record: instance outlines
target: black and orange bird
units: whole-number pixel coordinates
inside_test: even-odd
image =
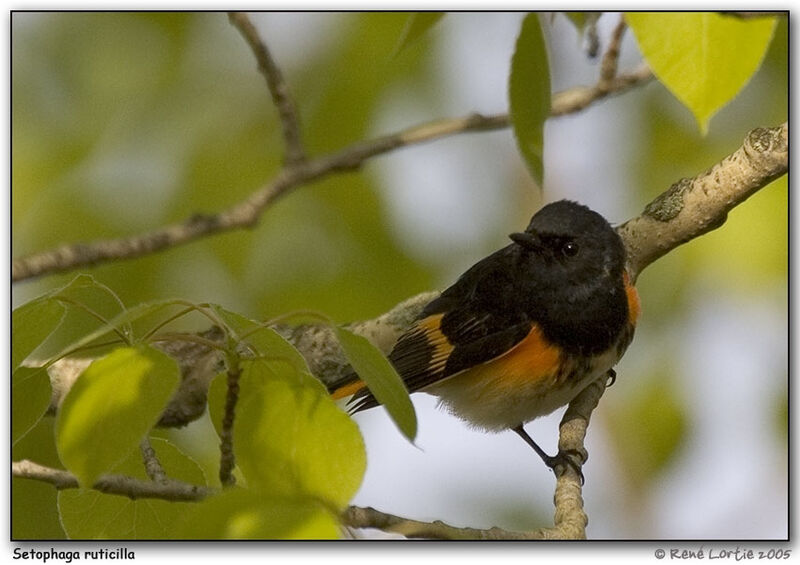
[[[423,392],[438,396],[440,405],[475,428],[491,431],[514,430],[534,449],[551,469],[562,462],[573,466],[580,475],[580,467],[569,457],[547,455],[525,431],[522,425],[566,405],[595,380],[614,374],[612,367],[619,361],[632,339],[640,308],[638,295],[626,271],[626,251],[620,236],[601,215],[578,203],[564,200],[548,204],[535,214],[524,232],[510,234],[511,243],[478,262],[425,307],[416,321],[398,340],[388,357],[410,392]],[[335,399],[352,396],[348,404],[352,413],[379,405],[359,375],[350,371],[328,388]]]

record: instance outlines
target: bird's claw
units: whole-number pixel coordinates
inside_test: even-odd
[[[567,468],[571,468],[579,477],[581,486],[586,482],[582,470],[582,466],[585,462],[587,458],[587,454],[585,450],[568,449],[570,450],[559,451],[555,456],[548,456],[544,461],[547,466],[553,470],[557,477],[561,476],[565,473]]]

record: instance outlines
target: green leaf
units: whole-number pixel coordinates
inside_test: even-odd
[[[50,295],[62,302],[71,309],[84,312],[87,320],[94,325],[102,323],[101,319],[108,320],[126,311],[125,307],[118,295],[107,286],[99,282],[90,275],[80,274],[62,288],[53,291]],[[133,337],[129,324],[117,328],[123,336]]]
[[[70,342],[59,350],[52,358],[59,358],[70,352],[86,346],[110,333],[117,331],[129,336],[134,339],[130,331],[131,324],[157,312],[162,309],[171,306],[178,306],[189,307],[184,301],[176,300],[164,300],[138,304],[126,309],[95,329]]]
[[[87,274],[79,274],[68,283],[62,287],[51,292],[49,295],[54,297],[71,298],[76,299],[81,297],[81,291],[87,289],[104,294],[111,299],[118,309],[124,309],[124,306],[118,296],[107,286],[99,282],[93,277]]]
[[[52,393],[49,376],[45,368],[18,367],[12,374],[12,395],[11,399],[12,417],[12,443],[15,443],[29,431],[43,416],[50,404]]]
[[[754,194],[748,201],[747,211],[735,210],[727,217],[725,229],[715,230],[698,239],[696,244],[686,247],[683,258],[689,268],[706,269],[720,278],[715,284],[724,284],[728,292],[739,292],[742,298],[750,296],[779,278],[786,280],[790,255],[789,244],[789,183],[786,175]]]
[[[43,297],[20,306],[12,312],[11,327],[12,340],[11,344],[12,368],[16,368],[60,325],[65,313],[65,307],[55,299],[47,297]]]
[[[14,477],[11,481],[11,537],[16,540],[43,540],[66,539],[57,511],[57,492],[52,485],[43,482]],[[61,466],[56,452],[54,438],[54,418],[40,418],[32,429],[11,446],[11,460],[28,459],[49,467],[57,468]]]
[[[725,16],[715,13],[692,12],[648,13],[626,13],[626,19],[637,39],[641,52],[656,76],[694,115],[703,134],[707,133],[709,120],[723,106],[732,100],[745,85],[760,66],[771,40],[776,23],[776,18],[756,18],[748,20]]]
[[[587,21],[586,12],[580,11],[565,11],[564,14],[568,19],[574,25],[576,29],[579,33],[583,33],[583,31]]]
[[[300,352],[273,329],[233,312],[229,311],[218,305],[211,305],[212,310],[219,316],[236,338],[251,345],[257,354],[272,360],[283,360],[299,371],[310,372],[306,362]]]
[[[176,539],[182,537],[183,523],[188,513],[193,512],[195,503],[175,502],[156,499],[143,499],[133,500],[124,496],[110,495],[87,489],[71,489],[58,492],[58,507],[62,525],[71,539]],[[201,486],[206,486],[206,480],[199,466],[169,441],[151,437],[150,442],[162,467],[170,478]],[[136,478],[146,479],[142,457],[137,448],[114,471]]]
[[[64,400],[58,414],[56,425],[56,439],[59,456],[66,467],[75,474],[82,486],[91,486],[100,475],[108,471],[125,459],[157,421],[178,384],[179,372],[176,362],[160,351],[143,345],[129,348],[118,348],[106,356],[93,362],[78,378]]]
[[[255,493],[247,489],[234,488],[196,504],[189,511],[188,517],[179,535],[180,539],[246,539],[277,540],[288,539],[299,540],[322,539],[336,539],[341,536],[337,519],[318,501],[308,497],[275,496]]]
[[[418,39],[441,20],[445,14],[444,12],[417,12],[410,15],[407,22],[398,45],[395,51],[395,56],[403,50]]]
[[[239,396],[234,427],[234,449],[237,464],[246,478],[249,487],[271,495],[314,496],[338,508],[343,508],[359,488],[366,468],[366,457],[362,438],[355,422],[336,406],[321,383],[309,374],[296,371],[288,364],[257,360],[243,362]]]
[[[17,541],[28,540],[46,540],[67,539],[57,513],[57,498],[58,492],[50,485],[43,482],[18,478],[13,478],[11,485],[11,505],[10,512],[12,517],[11,524],[11,538]]]
[[[524,18],[512,60],[509,84],[510,118],[518,147],[536,183],[541,187],[543,183],[544,124],[551,111],[551,93],[550,76],[547,51],[538,14],[529,14]]]
[[[365,338],[340,327],[335,327],[337,338],[349,362],[358,375],[367,385],[370,391],[375,397],[386,409],[392,419],[400,430],[410,441],[414,441],[417,431],[417,424],[415,411],[404,383],[387,358],[371,343]]]

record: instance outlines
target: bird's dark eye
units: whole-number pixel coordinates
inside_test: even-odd
[[[568,257],[574,257],[579,252],[579,247],[576,243],[572,241],[568,241],[563,244],[561,250],[564,255]]]

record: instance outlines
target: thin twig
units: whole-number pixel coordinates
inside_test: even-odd
[[[104,493],[125,496],[132,499],[150,498],[174,501],[199,501],[215,492],[205,487],[191,484],[172,479],[162,482],[142,480],[122,475],[102,475],[91,488]],[[31,479],[51,484],[60,490],[65,489],[80,488],[77,478],[68,471],[51,468],[26,460],[12,462],[12,476],[18,478]]]
[[[692,178],[679,180],[647,205],[643,213],[616,228],[624,243],[627,252],[629,273],[634,281],[645,267],[673,249],[723,224],[729,211],[751,195],[788,171],[788,122],[774,128],[757,128],[747,134],[741,147],[705,171]],[[220,371],[221,355],[217,352],[220,329],[216,328],[216,333],[183,339],[177,334],[168,343],[176,346],[164,349],[179,362],[185,377],[180,390],[171,404],[170,419],[160,425],[182,426],[203,413],[207,383]],[[291,329],[278,329],[305,357],[313,373],[326,383],[338,378],[344,359],[332,330],[326,326],[307,324]],[[437,293],[424,293],[407,300],[377,319],[355,324],[351,328],[372,340],[387,354],[396,340]],[[89,363],[75,363],[65,359],[50,369],[56,401],[66,393],[69,385]],[[55,368],[62,372],[59,378],[52,376]]]
[[[149,438],[145,437],[140,444],[140,449],[143,459],[146,473],[151,480],[157,482],[162,483],[166,482],[168,478],[155,452],[150,443]]]
[[[228,19],[240,32],[247,42],[256,57],[259,69],[266,80],[271,97],[279,113],[284,140],[286,144],[286,165],[294,165],[306,161],[306,156],[301,137],[298,115],[287,84],[284,79],[282,73],[262,39],[246,14],[241,12],[231,12]]]
[[[548,529],[541,529],[528,532],[516,532],[495,528],[484,530],[450,526],[439,521],[429,523],[403,518],[382,512],[372,508],[363,508],[351,506],[342,513],[342,524],[356,528],[379,528],[387,531],[400,533],[408,537],[421,537],[439,539],[476,539],[499,540],[552,538],[552,531]],[[134,500],[139,499],[158,499],[176,502],[197,502],[217,493],[215,489],[189,484],[182,481],[170,479],[165,482],[146,481],[123,475],[103,475],[91,488],[103,493],[124,496]],[[35,480],[53,485],[58,490],[75,489],[80,488],[77,478],[68,471],[47,467],[28,460],[12,461],[12,476],[16,478]]]
[[[221,428],[220,449],[220,459],[219,478],[223,486],[231,486],[236,483],[233,474],[233,470],[235,466],[235,456],[233,446],[233,429],[235,418],[235,410],[239,394],[239,379],[241,375],[241,368],[237,362],[235,365],[228,368],[227,375],[227,392],[223,419]]]
[[[646,266],[676,247],[723,224],[729,211],[755,192],[788,171],[788,122],[773,128],[757,128],[748,133],[741,148],[694,178],[680,180],[649,204],[642,214],[617,228],[628,252],[630,273],[634,279]],[[580,477],[569,468],[556,479],[554,527],[520,533],[497,529],[485,530],[455,528],[439,522],[427,523],[396,517],[370,509],[350,508],[344,514],[345,522],[354,527],[375,527],[402,533],[410,537],[431,537],[453,539],[476,539],[581,538],[585,536],[586,516],[583,510]],[[96,490],[137,498],[146,497],[173,500],[199,500],[212,491],[177,481],[166,484],[115,476],[104,476],[94,486]],[[590,415],[605,387],[599,381],[586,389],[570,403],[560,426],[559,451],[582,450]],[[13,476],[34,479],[54,484],[58,488],[78,488],[78,482],[69,472],[43,467],[27,460],[12,464]],[[410,300],[378,319],[388,326],[390,335],[381,346],[384,352],[392,347],[392,337],[402,332],[403,320],[413,319],[431,296],[427,293]],[[337,363],[336,347],[310,325],[307,329],[314,339],[304,340],[303,335],[291,335],[291,341],[307,356],[321,350],[331,351],[328,362]],[[366,336],[377,333],[365,322],[357,325]],[[216,371],[216,363],[205,363],[206,369]],[[204,383],[208,380],[200,377],[195,382]],[[316,365],[324,364],[326,360],[318,359]],[[190,420],[179,420],[184,424]]]
[[[586,52],[589,57],[593,59],[597,56],[600,46],[600,42],[597,27],[597,23],[601,14],[600,12],[586,12],[585,19],[584,33],[586,41]]]
[[[375,528],[388,532],[397,533],[409,538],[420,538],[458,540],[523,540],[546,539],[585,539],[588,519],[583,508],[581,477],[570,466],[558,476],[554,498],[554,526],[521,532],[505,530],[500,528],[481,529],[456,527],[440,521],[426,522],[404,518],[382,512],[370,507],[349,507],[342,515],[343,522],[352,528]],[[590,417],[605,389],[605,379],[600,379],[582,391],[570,404],[560,424],[559,451],[584,451],[584,440]]]
[[[380,511],[370,507],[361,507],[351,506],[346,509],[342,516],[342,522],[349,527],[358,528],[376,528],[387,532],[400,534],[408,538],[416,538],[458,540],[519,540],[544,539],[544,530],[537,530],[530,532],[514,532],[495,527],[485,530],[473,528],[463,528],[450,525],[441,521],[425,522],[401,517]]]
[[[254,227],[266,207],[295,188],[337,172],[357,169],[367,160],[400,148],[434,140],[461,133],[502,129],[510,126],[507,114],[488,116],[473,114],[465,117],[438,120],[421,124],[396,133],[352,145],[336,153],[284,168],[272,181],[252,194],[248,198],[217,214],[211,215],[196,214],[184,221],[133,236],[82,243],[67,244],[57,248],[17,258],[12,262],[12,281],[16,282],[54,273],[67,271],[117,260],[132,259],[191,242],[202,237],[233,230]],[[641,67],[633,72],[617,76],[606,88],[592,87],[579,87],[556,94],[553,99],[552,116],[560,116],[580,111],[593,103],[613,94],[619,94],[650,80],[653,75],[647,67]]]
[[[571,467],[567,466],[564,472],[558,476],[554,498],[555,511],[553,528],[548,528],[544,532],[547,539],[585,539],[588,519],[583,507],[582,490],[582,477]],[[606,377],[604,376],[583,390],[576,398],[571,401],[561,421],[559,429],[559,452],[581,452],[586,457],[584,442],[591,416],[606,388]]]
[[[647,65],[642,65],[632,72],[621,74],[604,84],[599,83],[591,87],[579,87],[568,90],[554,96],[551,117],[575,113],[608,96],[620,94],[634,87],[650,81],[653,77],[652,72]]]
[[[620,49],[624,33],[627,27],[624,16],[620,16],[619,21],[613,31],[610,40],[609,45],[604,55],[601,63],[600,78],[598,86],[602,87],[605,85],[609,85],[617,73],[618,62],[620,53]]]
[[[409,537],[431,537],[441,539],[537,539],[536,532],[510,532],[497,528],[482,530],[467,528],[458,528],[438,522],[428,523],[405,519],[370,508],[349,507],[342,515],[343,524],[358,528],[372,527],[403,533]],[[122,475],[103,475],[91,488],[103,493],[125,496],[132,499],[157,499],[189,502],[202,500],[216,493],[216,490],[171,479],[165,482],[146,481]],[[12,461],[12,477],[35,480],[53,485],[58,490],[75,489],[80,488],[77,478],[68,471],[47,467],[28,460]]]
[[[167,332],[150,337],[150,341],[154,343],[174,341],[189,342],[199,345],[205,346],[209,349],[215,349],[221,351],[226,351],[225,345],[220,343],[203,337],[199,335],[176,332]]]

